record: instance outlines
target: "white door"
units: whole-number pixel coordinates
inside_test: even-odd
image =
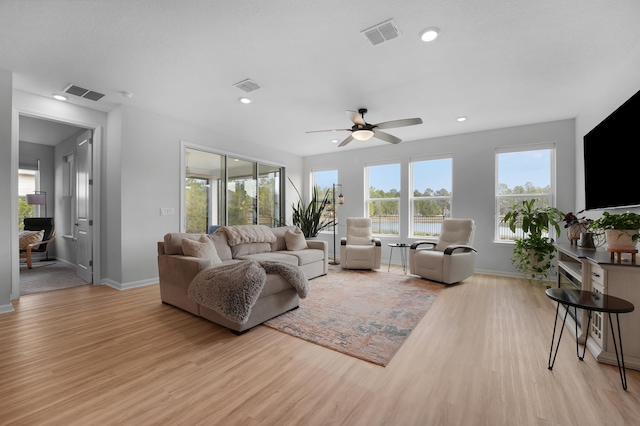
[[[92,194],[92,131],[88,130],[78,137],[77,144],[76,191],[76,203],[77,213],[76,218],[77,254],[77,274],[80,278],[89,283],[93,282],[92,230],[93,224],[91,208]]]

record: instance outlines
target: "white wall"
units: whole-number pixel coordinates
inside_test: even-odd
[[[471,218],[475,220],[476,230],[474,245],[478,250],[477,271],[508,275],[520,275],[511,264],[512,244],[494,243],[495,201],[495,148],[555,142],[557,151],[557,207],[565,212],[573,210],[575,183],[575,124],[573,119],[457,135],[341,152],[337,147],[335,153],[306,157],[304,165],[305,175],[316,169],[337,169],[346,202],[340,209],[339,217],[364,216],[364,168],[366,163],[389,160],[401,163],[403,194],[401,201],[402,215],[407,211],[409,204],[406,189],[409,185],[408,166],[410,158],[432,155],[451,154],[453,159],[453,185],[452,216],[459,218]],[[400,237],[382,237],[383,252],[382,256],[384,263],[388,262],[389,250],[386,243],[397,242],[410,242],[416,240],[408,238],[408,225],[405,220],[401,225]],[[331,234],[320,237],[329,241],[330,251],[332,251]],[[400,263],[399,252],[394,250],[394,263]],[[344,236],[344,227],[339,226],[340,236]]]
[[[302,158],[285,152],[276,151],[203,128],[128,106],[121,106],[109,113],[109,134],[106,144],[106,231],[106,252],[104,261],[107,265],[106,282],[117,288],[125,288],[157,282],[157,254],[156,245],[167,232],[179,232],[180,194],[180,149],[182,141],[213,148],[221,152],[234,153],[249,159],[258,159],[271,164],[286,165],[286,173],[297,179],[301,176]],[[176,214],[172,216],[160,216],[160,208],[173,208]]]
[[[18,278],[17,230],[17,153],[12,138],[12,127],[18,123],[13,123],[12,102],[12,73],[0,69],[0,313],[14,311],[10,302],[13,284]]]

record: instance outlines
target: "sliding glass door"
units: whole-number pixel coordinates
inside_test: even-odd
[[[183,189],[184,201],[181,218],[183,232],[207,232],[212,225],[262,224],[273,227],[284,223],[284,213],[281,208],[283,192],[281,187],[284,168],[227,155],[208,151],[204,148],[184,147],[184,185]]]

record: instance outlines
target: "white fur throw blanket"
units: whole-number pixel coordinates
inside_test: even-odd
[[[188,289],[189,298],[202,305],[217,312],[228,320],[243,324],[247,322],[251,313],[251,309],[257,300],[265,284],[267,273],[278,273],[296,289],[300,298],[305,298],[309,290],[308,280],[300,268],[294,265],[271,261],[263,261],[247,260],[235,264],[216,267],[201,271],[191,282]]]
[[[276,237],[271,228],[264,225],[235,225],[233,226],[224,226],[223,228],[227,235],[228,243],[229,246],[233,246],[246,243],[257,243],[264,242],[271,243],[276,241]]]

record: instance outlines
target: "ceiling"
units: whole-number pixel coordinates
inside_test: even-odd
[[[414,117],[422,117],[423,125],[387,130],[405,141],[576,117],[594,92],[640,43],[640,2],[636,0],[534,0],[409,0],[245,1],[169,0],[23,1],[5,0],[0,3],[0,68],[12,71],[15,89],[50,97],[72,83],[106,95],[98,102],[70,96],[70,102],[107,112],[121,104],[142,108],[246,140],[304,156],[382,145],[382,140],[356,141],[341,149],[329,141],[348,137],[347,132],[309,134],[305,131],[351,127],[344,110],[370,109],[365,119],[371,123]],[[375,46],[360,32],[392,18],[400,30],[400,36]],[[431,25],[441,28],[440,38],[430,43],[421,42],[417,34]],[[248,77],[262,87],[248,94],[233,86]],[[245,106],[237,99],[248,95],[254,102]],[[461,124],[455,120],[461,115],[469,118]],[[124,90],[133,94],[130,98],[121,95]]]

